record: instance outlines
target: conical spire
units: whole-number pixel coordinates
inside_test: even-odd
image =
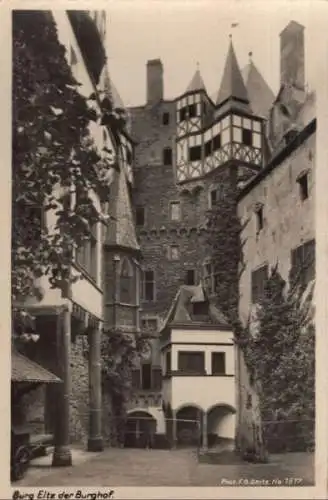
[[[228,99],[236,99],[248,103],[249,101],[247,92],[239,67],[233,46],[231,39],[230,44],[226,60],[222,79],[221,84],[216,103],[218,105],[222,103]]]
[[[247,91],[251,107],[254,113],[255,114],[260,116],[267,117],[275,98],[274,94],[269,86],[255,65],[251,57],[250,60],[246,67],[242,71],[242,73]]]
[[[122,168],[119,171],[115,172],[115,176],[111,187],[109,209],[109,213],[112,218],[109,223],[106,240],[107,245],[130,249],[139,251],[140,247],[137,241],[133,215],[132,211],[130,198],[128,190],[126,176]]]
[[[192,92],[201,90],[205,90],[205,85],[199,69],[199,67],[197,67],[197,69],[195,73],[186,90],[186,92]]]

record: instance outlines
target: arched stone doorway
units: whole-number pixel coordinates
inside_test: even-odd
[[[146,411],[137,410],[129,413],[125,425],[125,433],[124,446],[126,447],[141,448],[152,447],[153,443],[153,439],[156,432],[157,423],[155,418],[151,414]]]
[[[193,405],[186,405],[176,410],[176,431],[177,445],[182,447],[193,446],[197,446],[200,444],[200,440],[202,429],[202,413],[203,413],[201,408]]]
[[[217,404],[208,409],[207,414],[207,423],[208,445],[210,447],[217,447],[230,448],[234,446],[236,424],[235,419],[236,410],[229,405],[221,404]]]

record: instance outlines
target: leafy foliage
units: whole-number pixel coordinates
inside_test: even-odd
[[[257,311],[257,327],[256,332],[249,342],[249,358],[255,370],[257,385],[259,391],[261,416],[262,420],[273,422],[292,421],[305,424],[310,423],[306,427],[306,431],[302,428],[302,434],[301,439],[304,446],[312,444],[313,440],[315,411],[315,334],[313,322],[312,292],[304,299],[302,293],[304,289],[290,288],[286,293],[285,288],[286,284],[275,267],[271,273],[266,285],[265,293]],[[271,438],[274,431],[276,440],[285,441],[284,433],[286,429],[283,425],[273,427],[269,425],[265,427],[265,436],[267,440]]]
[[[12,300],[20,300],[35,292],[35,278],[48,274],[51,286],[61,288],[70,278],[69,270],[74,249],[89,237],[91,225],[100,220],[100,215],[94,208],[90,195],[91,190],[106,194],[106,185],[101,174],[109,167],[100,160],[89,132],[89,122],[95,117],[87,101],[78,91],[78,87],[65,58],[65,48],[59,44],[55,24],[50,13],[46,11],[15,11],[13,18],[13,126],[12,245]],[[54,223],[49,226],[50,219]]]
[[[242,341],[244,337],[244,330],[239,321],[238,307],[239,301],[239,280],[243,267],[243,257],[241,237],[242,228],[237,212],[237,196],[238,192],[234,177],[229,171],[223,172],[218,182],[221,187],[219,199],[208,214],[206,243],[208,248],[208,253],[212,265],[214,280],[214,291],[217,303],[223,313],[229,321],[234,331],[236,341]]]
[[[135,333],[131,335],[125,333],[119,329],[113,329],[103,333],[101,357],[102,361],[102,379],[103,391],[110,396],[112,409],[114,440],[120,440],[120,428],[124,420],[126,412],[126,405],[132,394],[132,370],[135,368],[144,352],[148,349],[149,345],[148,339],[141,334]]]

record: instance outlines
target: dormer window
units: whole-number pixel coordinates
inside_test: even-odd
[[[302,201],[305,201],[309,196],[308,176],[308,172],[301,174],[297,180],[299,187],[300,197]]]

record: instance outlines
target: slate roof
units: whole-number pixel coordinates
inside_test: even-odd
[[[195,286],[182,285],[179,289],[165,318],[160,330],[161,332],[168,326],[172,326],[176,325],[181,326],[189,326],[194,325],[202,327],[211,326],[217,326],[221,328],[231,329],[226,318],[217,306],[208,298],[203,286],[200,284]],[[202,306],[200,312],[195,312],[193,305],[197,304]]]
[[[216,104],[218,105],[230,98],[240,99],[244,101],[249,102],[249,100],[246,88],[244,82],[237,60],[233,45],[230,40],[230,44],[225,64],[223,75],[219,92],[217,97]]]
[[[197,69],[195,73],[186,90],[186,92],[192,92],[200,90],[205,90],[205,85],[199,69]]]
[[[11,382],[25,382],[48,383],[57,383],[62,382],[61,379],[35,362],[29,359],[15,350],[12,350],[11,359]]]
[[[119,170],[115,171],[114,176],[110,190],[109,212],[112,218],[108,223],[106,238],[106,244],[112,246],[116,246],[140,251],[140,247],[137,241],[134,220],[128,188],[126,176],[122,168],[119,167]]]
[[[270,110],[275,99],[274,93],[269,86],[255,65],[252,60],[242,69],[242,74],[246,88],[249,100],[253,113],[256,115],[264,117],[268,117]]]

